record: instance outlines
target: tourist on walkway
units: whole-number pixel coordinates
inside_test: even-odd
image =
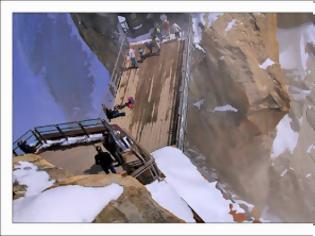
[[[176,38],[180,38],[181,35],[180,34],[182,30],[181,29],[178,25],[174,22],[172,26],[172,30],[174,31],[175,35]]]
[[[161,49],[160,44],[158,41],[158,38],[157,37],[153,37],[152,40],[153,47],[156,49],[156,54],[160,55],[159,54]]]
[[[108,174],[110,170],[112,173],[116,173],[116,171],[113,165],[112,166],[113,160],[111,156],[108,152],[103,152],[100,146],[97,146],[96,148],[97,154],[95,156],[95,161],[96,165],[100,165],[105,173]]]
[[[115,108],[111,109],[107,108],[103,103],[102,105],[103,111],[108,119],[110,121],[115,118],[121,117],[126,115],[125,112],[121,112],[119,111],[119,107],[115,106],[113,107]]]
[[[143,48],[139,47],[138,50],[139,56],[140,54],[140,60],[141,58],[140,62],[143,62],[145,58],[145,53]]]
[[[135,50],[134,49],[130,47],[129,50],[128,55],[131,61],[132,67],[134,68],[138,68],[138,65],[135,53]]]
[[[106,150],[110,152],[113,157],[114,157],[118,164],[116,165],[118,166],[123,164],[123,159],[120,153],[122,150],[116,143],[114,137],[109,133],[103,133],[104,140],[103,141],[103,145]]]
[[[168,20],[166,18],[163,22],[163,31],[166,38],[169,39],[170,37],[170,24]]]

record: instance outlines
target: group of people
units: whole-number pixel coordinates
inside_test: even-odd
[[[100,165],[103,170],[106,174],[107,174],[111,173],[109,172],[116,173],[116,171],[115,167],[117,167],[123,164],[124,162],[122,157],[120,154],[120,150],[113,137],[110,133],[103,133],[104,140],[103,143],[103,147],[108,151],[103,151],[101,147],[102,146],[96,146],[96,150],[97,152],[95,156],[95,163],[96,165]],[[113,163],[116,162],[116,164]]]
[[[144,44],[144,48],[139,46],[137,50],[140,57],[138,61],[136,54],[136,50],[130,46],[129,48],[128,55],[129,59],[130,57],[131,64],[131,68],[135,68],[137,69],[139,67],[138,62],[142,63],[147,56],[149,56],[145,53],[145,49],[146,47],[149,51],[149,55],[159,55],[161,48],[160,44],[163,40],[164,39],[170,39],[171,35],[171,28],[174,33],[176,38],[179,39],[181,36],[181,32],[182,30],[175,21],[170,28],[170,22],[168,21],[166,16],[162,19],[162,24],[160,24],[156,23],[154,28],[151,34],[151,39],[149,42],[145,42]]]
[[[135,101],[133,97],[128,97],[127,102],[123,103],[125,104],[115,105],[113,109],[111,109],[107,107],[103,104],[102,105],[103,110],[105,114],[109,121],[112,121],[110,120],[118,117],[125,116],[125,112],[121,112],[120,110],[124,109],[126,107],[130,108],[128,109],[133,109],[134,105],[135,105]]]

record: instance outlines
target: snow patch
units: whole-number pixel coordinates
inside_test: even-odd
[[[198,101],[194,103],[193,102],[193,106],[197,107],[200,111],[201,105],[205,104],[204,103],[204,99],[202,99]]]
[[[194,37],[194,41],[193,39],[194,44],[198,44],[201,42],[202,36],[202,30],[200,26],[204,26],[211,27],[214,22],[223,14],[221,13],[208,13],[208,17],[207,18],[208,22],[205,22],[205,13],[194,13],[196,14],[192,14],[192,29]]]
[[[118,199],[123,192],[123,188],[116,184],[112,184],[104,187],[85,187],[76,185],[64,186],[59,187],[45,191],[40,194],[30,197],[21,198],[13,201],[13,222],[56,222],[92,222],[100,211],[111,201]]]
[[[225,104],[227,105],[219,106],[218,106],[213,109],[213,112],[238,112],[238,109],[237,109],[231,105],[229,104]]]
[[[184,199],[187,204],[206,222],[233,222],[233,218],[229,213],[229,205],[230,201],[224,199],[220,191],[216,187],[216,182],[209,182],[203,177],[185,154],[177,148],[171,147],[164,147],[152,153],[158,166],[165,175],[167,183],[172,186],[179,196]]]
[[[55,180],[50,180],[50,176],[44,171],[40,171],[37,166],[29,162],[25,161],[21,161],[16,165],[14,166],[15,170],[13,172],[13,182],[17,181],[20,185],[26,185],[27,187],[26,194],[25,192],[25,197],[36,195],[54,184]]]
[[[292,120],[288,115],[285,115],[280,121],[277,126],[276,129],[277,129],[277,133],[275,138],[273,142],[272,150],[271,154],[271,158],[273,158],[277,157],[284,152],[284,151],[289,150],[292,155],[297,144],[299,136],[299,134],[293,130],[292,129],[290,124]]]
[[[307,178],[308,178],[312,176],[312,175],[313,174],[309,173],[304,176]]]
[[[102,141],[103,139],[103,135],[101,134],[94,134],[87,136],[69,137],[67,141],[65,138],[63,138],[59,140],[47,140],[47,143],[41,146],[40,150],[41,149],[47,148],[53,145],[67,146],[79,143],[87,143],[97,141]]]
[[[195,48],[201,51],[205,54],[206,54],[206,53],[205,49],[200,46],[199,44],[195,43],[194,44]]]
[[[315,145],[313,144],[311,144],[307,149],[306,151],[308,154],[312,152],[315,148]]]
[[[266,69],[270,66],[274,64],[275,64],[274,61],[269,58],[267,58],[263,63],[258,66],[262,69]]]
[[[288,171],[288,169],[285,169],[280,175],[282,178]]]
[[[306,74],[304,73],[308,70],[307,66],[307,62],[310,56],[306,49],[307,44],[311,43],[315,43],[315,25],[310,22],[298,27],[290,29],[278,29],[277,33],[277,37],[279,42],[280,49],[279,60],[282,68],[290,70],[295,69],[299,70],[301,74]],[[302,76],[299,78],[304,79],[304,77]]]
[[[231,30],[233,28],[237,21],[235,20],[237,19],[234,19],[230,21],[227,25],[225,29],[225,32],[227,32]]]
[[[158,203],[164,208],[168,210],[175,215],[183,220],[187,222],[195,222],[194,217],[193,219],[193,214],[188,205],[181,199],[173,188],[165,181],[161,181],[161,182],[156,181],[148,185],[146,185],[147,190],[151,193],[153,199]]]

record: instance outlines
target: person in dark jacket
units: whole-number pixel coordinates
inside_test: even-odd
[[[95,156],[95,163],[98,165],[100,165],[106,174],[109,174],[109,169],[112,173],[116,173],[116,171],[113,165],[113,160],[111,156],[108,152],[103,152],[100,146],[98,146],[96,147],[97,153]]]
[[[104,148],[108,150],[113,156],[118,163],[117,166],[123,164],[123,159],[121,155],[120,154],[120,148],[119,148],[111,134],[107,133],[108,134],[103,134],[104,138],[103,144]]]
[[[36,152],[36,148],[27,144],[26,140],[22,141],[19,141],[17,144],[20,149],[25,153],[27,154],[28,153],[34,153]]]
[[[121,112],[119,111],[119,107],[116,106],[112,109],[107,108],[103,103],[102,106],[103,110],[109,121],[112,119],[123,116],[127,115],[124,113],[126,112]]]

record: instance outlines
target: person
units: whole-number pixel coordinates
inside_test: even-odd
[[[140,47],[138,49],[139,56],[140,54],[141,61],[139,62],[143,62],[145,58],[145,56],[144,49]]]
[[[112,173],[116,173],[116,171],[113,165],[112,166],[113,160],[108,152],[103,152],[100,146],[97,146],[96,148],[97,154],[95,156],[95,163],[96,165],[100,165],[106,174],[109,174],[109,169]]]
[[[172,26],[173,32],[174,30],[175,36],[176,38],[180,38],[180,36],[181,28],[174,22]]]
[[[22,141],[21,139],[17,144],[18,146],[23,152],[27,154],[30,153],[34,153],[36,152],[36,148],[27,144],[26,140]]]
[[[158,54],[159,55],[161,47],[160,49],[160,45],[158,41],[157,37],[153,37],[152,40],[153,47],[156,48],[157,52],[156,50],[156,54]]]
[[[123,105],[117,105],[118,109],[122,109],[127,106],[129,109],[133,109],[135,102],[135,101],[133,97],[128,97],[127,103],[126,101]]]
[[[123,164],[123,159],[121,155],[120,156],[120,151],[121,151],[119,147],[116,143],[114,139],[110,133],[103,133],[104,140],[103,143],[104,148],[109,151],[118,163],[117,166]]]
[[[114,109],[111,109],[107,108],[103,103],[102,105],[103,111],[108,119],[110,122],[110,120],[115,118],[124,116],[126,115],[125,112],[119,112],[119,106],[114,106]]]
[[[150,42],[146,42],[145,41],[144,46],[148,48],[150,52],[150,56],[153,52],[153,44],[151,40]]]
[[[157,25],[156,28],[156,35],[162,43],[163,40],[163,36],[159,25]]]
[[[128,54],[130,58],[131,62],[133,68],[138,68],[138,65],[135,53],[135,50],[134,49],[130,47],[129,49],[129,53]]]
[[[163,27],[164,35],[167,37],[165,38],[170,38],[170,25],[168,20],[166,19],[168,18],[164,19],[163,23]]]

